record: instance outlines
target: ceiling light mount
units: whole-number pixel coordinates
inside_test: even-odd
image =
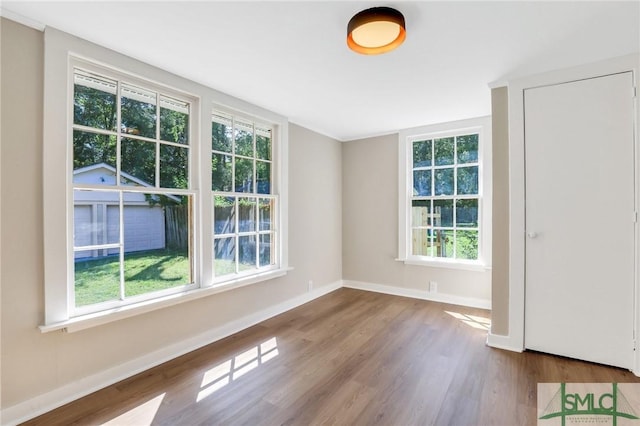
[[[348,24],[347,44],[349,48],[358,53],[369,55],[375,55],[385,53],[393,50],[403,43],[406,37],[406,29],[404,16],[398,10],[387,7],[375,7],[369,9],[363,10],[352,17]]]

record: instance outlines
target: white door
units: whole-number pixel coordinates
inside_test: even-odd
[[[524,94],[525,124],[526,187],[525,346],[529,349],[626,368],[633,367],[634,289],[634,165],[632,73],[628,72],[549,86],[527,89]]]

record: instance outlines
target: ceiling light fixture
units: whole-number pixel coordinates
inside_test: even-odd
[[[405,17],[400,12],[395,9],[387,7],[374,7],[360,12],[353,16],[348,24],[348,28],[347,43],[350,49],[358,53],[369,55],[375,55],[385,53],[393,50],[403,43],[406,37]]]

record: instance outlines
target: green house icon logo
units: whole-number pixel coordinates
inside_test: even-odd
[[[624,418],[634,420],[640,419],[628,400],[620,390],[617,383],[612,383],[611,392],[600,392],[568,393],[566,389],[566,383],[561,383],[558,390],[546,406],[539,419],[544,420],[560,417],[562,426],[565,426],[567,417],[576,416],[582,416],[582,420],[586,423],[593,423],[594,419],[590,416],[606,416],[611,417],[612,424],[616,426],[618,418]]]

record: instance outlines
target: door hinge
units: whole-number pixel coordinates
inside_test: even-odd
[[[632,89],[632,98],[636,98],[637,96],[637,87],[634,86]]]
[[[634,215],[633,222],[636,223],[638,222],[638,212],[636,211],[635,210]]]

